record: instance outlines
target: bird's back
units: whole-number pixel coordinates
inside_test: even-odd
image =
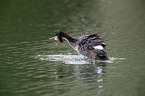
[[[99,59],[103,60],[108,59],[106,49],[105,50],[106,44],[103,38],[97,34],[91,34],[89,35],[84,36],[80,38],[79,37],[78,43],[79,47],[78,48],[79,53],[87,56],[91,58]]]

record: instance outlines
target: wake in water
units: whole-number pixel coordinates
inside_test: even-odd
[[[38,55],[34,58],[41,60],[56,61],[60,61],[65,63],[66,64],[90,64],[95,61],[99,62],[114,63],[116,61],[124,60],[126,58],[113,58],[115,57],[108,58],[111,60],[103,60],[105,61],[101,60],[93,60],[86,57],[82,55],[65,55],[59,54],[61,55]]]

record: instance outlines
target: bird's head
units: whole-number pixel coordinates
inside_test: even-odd
[[[64,37],[62,36],[64,32],[60,32],[56,34],[55,37],[54,37],[48,39],[55,40],[56,40],[60,42],[63,42]]]

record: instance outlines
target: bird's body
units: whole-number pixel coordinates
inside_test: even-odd
[[[63,39],[67,40],[67,41],[73,49],[74,49],[79,53],[88,57],[91,58],[102,60],[106,60],[108,59],[107,54],[107,52],[105,48],[106,47],[106,43],[105,42],[97,33],[95,34],[86,35],[79,38],[74,38],[64,32],[58,32],[60,33],[56,34],[55,39],[61,42],[63,42]]]

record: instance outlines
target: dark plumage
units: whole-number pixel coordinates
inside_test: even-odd
[[[49,39],[54,39],[60,41],[58,42],[63,42],[63,39],[67,40],[68,42],[71,46],[71,47],[77,51],[79,52],[77,53],[79,53],[86,56],[90,58],[93,58],[101,60],[106,60],[108,59],[107,54],[107,52],[105,48],[106,46],[106,44],[102,37],[96,33],[97,34],[92,34],[83,36],[79,38],[74,38],[67,34],[68,33],[62,32],[58,32],[60,33],[57,33],[55,37]]]

